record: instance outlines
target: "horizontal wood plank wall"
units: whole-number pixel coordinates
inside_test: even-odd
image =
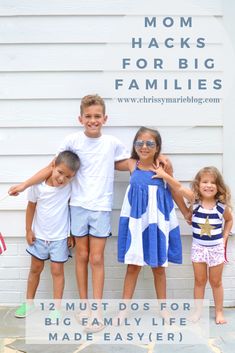
[[[130,108],[128,103],[123,103],[117,107],[117,103],[109,99],[106,101],[108,117],[107,126],[139,126],[143,124],[150,126],[154,125],[158,127],[165,126],[218,126],[222,127],[222,110],[220,105],[213,104],[208,115],[207,112],[208,108],[207,105],[197,105],[191,113],[191,104],[177,105],[168,105],[167,112],[164,105],[156,106],[156,113],[153,117],[152,107],[147,106],[146,104],[144,118],[141,109],[131,113],[129,113]],[[79,113],[80,98],[44,99],[14,99],[4,99],[0,100],[0,127],[66,127],[71,126],[78,127],[78,122],[77,118]]]
[[[59,0],[55,1],[39,0],[12,0],[0,2],[0,196],[5,194],[10,186],[25,179],[49,162],[53,157],[61,141],[67,134],[82,130],[77,121],[81,97],[89,93],[98,93],[105,98],[109,118],[103,133],[115,135],[130,149],[133,137],[138,127],[142,125],[159,128],[163,138],[163,152],[169,155],[174,165],[175,175],[187,186],[198,169],[208,164],[215,165],[222,171],[223,157],[223,120],[221,104],[212,103],[207,114],[207,105],[194,105],[193,111],[190,103],[166,106],[159,104],[153,107],[147,104],[143,107],[131,108],[129,103],[118,104],[112,97],[108,88],[111,81],[117,76],[122,77],[119,60],[109,60],[111,53],[127,52],[132,28],[140,25],[143,14],[152,15],[152,9],[156,7],[156,0],[141,1],[111,0]],[[29,257],[25,255],[24,224],[24,211],[26,204],[26,192],[16,198],[8,198],[0,203],[0,218],[1,230],[7,238],[8,252],[0,258],[0,302],[10,303],[23,301],[29,265]],[[196,24],[192,44],[203,28],[209,28],[212,20],[211,15],[217,16],[218,23],[223,24],[223,12],[220,0],[207,0],[194,2],[181,0],[176,1],[167,0],[158,2],[157,18],[160,24],[170,7],[172,16],[182,16],[193,15]],[[168,270],[168,296],[175,298],[192,297],[193,277],[189,253],[191,239],[189,226],[185,223],[177,209],[183,237],[184,260],[180,277],[178,267],[170,266]],[[116,237],[107,243],[107,250],[110,256],[106,258],[106,278],[105,297],[120,297],[125,267],[116,263]],[[123,197],[129,178],[128,173],[116,172],[115,177],[115,186],[113,220],[113,234],[117,235],[118,219]],[[211,25],[212,30],[207,32],[208,45],[212,57],[216,58],[218,75],[223,72],[223,57],[221,31],[214,31]],[[153,287],[149,280],[151,271],[145,268],[141,273],[135,297],[154,297]],[[229,265],[225,272],[225,299],[227,305],[234,304],[234,265]],[[158,37],[160,45],[157,56],[167,56],[167,50],[163,45],[164,38],[169,35],[176,37],[176,48],[181,36],[180,30],[161,28]],[[66,286],[65,297],[77,297],[75,279],[71,275],[74,266],[73,262],[67,265],[66,272],[70,274]],[[37,297],[47,297],[51,291],[49,269],[43,274]],[[164,73],[173,79],[176,68],[174,60],[169,56]],[[143,78],[146,73],[136,71],[133,65],[126,76]],[[190,71],[191,78],[198,78],[206,71],[202,65],[198,71]],[[179,52],[192,61],[195,56],[193,46],[189,53],[185,49]],[[164,77],[163,72],[153,72],[159,78]],[[146,55],[150,62],[154,58],[153,54]],[[208,288],[207,297],[213,298]],[[184,28],[184,35],[190,34],[188,30]],[[121,24],[120,31],[115,28]],[[153,74],[151,67],[148,71]],[[140,56],[136,50],[136,57]]]
[[[133,1],[119,0],[66,0],[68,1],[58,0],[49,2],[46,0],[34,0],[33,3],[29,0],[21,0],[20,3],[16,0],[0,0],[1,10],[1,16],[38,16],[45,15],[49,16],[54,15],[72,15],[131,15],[129,14],[141,15],[145,12],[147,14],[152,14],[157,3],[157,11],[158,15],[164,15],[169,14],[169,8],[172,15],[188,15],[190,7],[190,14],[203,16],[205,12],[209,12],[215,16],[222,15],[222,9],[221,0],[197,0],[197,3],[184,0],[178,0],[176,3],[171,0],[166,0],[162,2],[154,0],[149,0],[144,2],[140,0]]]

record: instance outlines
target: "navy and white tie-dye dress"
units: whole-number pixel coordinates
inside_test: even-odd
[[[151,171],[140,170],[137,165],[131,176],[129,185],[126,192],[120,216],[118,238],[118,261],[127,264],[133,264],[141,266],[148,265],[152,267],[167,266],[169,261],[178,264],[182,263],[182,248],[179,228],[171,193],[168,187],[162,179],[152,179],[154,173]]]

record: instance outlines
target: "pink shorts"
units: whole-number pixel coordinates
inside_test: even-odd
[[[209,267],[216,266],[222,263],[224,263],[225,259],[224,254],[224,245],[223,243],[213,246],[203,246],[196,243],[192,244],[191,254],[191,258],[192,262],[199,262],[206,263]]]

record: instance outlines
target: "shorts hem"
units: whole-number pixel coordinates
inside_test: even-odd
[[[40,258],[36,256],[36,255],[31,253],[27,248],[26,251],[26,252],[37,259],[41,261],[46,261],[50,259],[49,257],[45,259]]]
[[[81,235],[74,235],[72,232],[71,234],[72,236],[76,238],[80,238],[84,237],[89,236],[89,234]]]
[[[112,235],[111,231],[108,235],[104,236],[99,236],[91,234],[80,235],[76,235],[72,234],[72,236],[74,236],[76,238],[81,238],[87,236],[89,236],[97,238],[107,238],[112,236]]]
[[[69,256],[66,260],[62,261],[59,261],[53,260],[49,258],[51,262],[56,263],[66,263],[69,259],[71,256]]]
[[[192,263],[204,263],[205,264],[209,267],[214,267],[219,265],[224,264],[224,259],[222,262],[215,264],[211,265],[209,264],[205,261],[195,261],[192,259],[191,258]]]
[[[27,248],[26,251],[28,254],[41,261],[45,261],[50,260],[52,262],[60,263],[64,263],[68,261],[70,257],[71,259],[72,257],[72,255],[68,255],[68,258],[67,259],[63,261],[59,261],[53,260],[49,257],[45,259],[42,259],[38,257],[34,254],[32,254]]]
[[[112,236],[112,234],[110,231],[109,234],[104,236],[99,236],[91,234],[88,234],[91,236],[97,238],[107,238]]]

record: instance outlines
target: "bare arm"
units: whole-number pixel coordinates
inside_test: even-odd
[[[42,169],[31,177],[25,181],[17,185],[12,186],[8,191],[8,193],[12,196],[16,196],[21,192],[22,192],[29,187],[35,184],[37,184],[43,181],[48,178],[51,174],[52,170],[52,164],[54,160],[48,165],[48,166]]]
[[[171,189],[172,195],[173,198],[180,210],[188,224],[191,224],[192,213],[191,211],[186,205],[183,197],[187,198],[191,203],[194,202],[194,196],[193,192],[189,189],[183,187],[180,182],[176,180],[173,176],[168,173],[167,173],[161,166],[157,168],[155,166],[153,170],[156,174],[157,175],[153,177],[156,178],[162,178],[167,182]]]
[[[172,176],[165,172],[162,167],[156,168],[156,166],[152,169],[156,174],[157,175],[152,178],[163,178],[169,185],[174,192],[178,193],[182,196],[184,197],[191,202],[194,202],[194,193],[190,189],[183,187],[181,183]]]
[[[28,244],[31,245],[33,244],[35,240],[35,236],[32,230],[32,225],[35,212],[36,207],[36,203],[34,203],[29,201],[27,206],[26,213],[26,239]]]
[[[172,164],[170,160],[167,156],[160,154],[155,162],[158,167],[161,163],[162,164],[165,171],[170,174],[173,174],[173,168]],[[130,159],[127,159],[115,162],[115,170],[122,171],[130,171],[130,161],[134,159],[128,158]]]
[[[124,159],[126,160],[123,160],[115,162],[115,170],[122,171],[129,171],[129,159]]]
[[[231,212],[229,208],[227,207],[226,206],[223,217],[224,217],[224,224],[223,235],[224,243],[226,243],[230,232],[232,228],[233,222],[233,217]]]
[[[132,172],[134,169],[136,164],[136,160],[130,158],[130,159],[123,160],[121,161],[115,162],[115,169],[119,171],[130,171],[132,174]]]
[[[171,190],[172,196],[174,200],[184,217],[188,224],[191,224],[192,213],[190,209],[189,209],[185,203],[183,196],[178,192],[171,188]]]

